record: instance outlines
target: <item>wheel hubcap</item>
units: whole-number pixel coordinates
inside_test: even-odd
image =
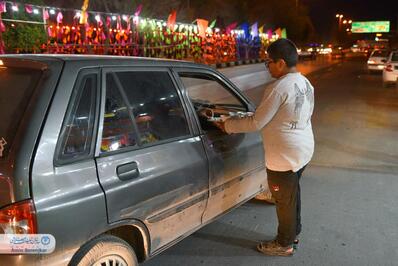
[[[93,266],[128,266],[128,263],[121,257],[117,255],[109,255],[104,257],[103,257],[95,263],[94,264]]]

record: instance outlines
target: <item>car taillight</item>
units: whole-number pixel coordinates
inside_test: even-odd
[[[393,71],[393,66],[390,64],[386,66],[385,69],[386,71],[391,72]]]
[[[377,63],[373,60],[368,60],[367,63],[370,64],[375,64]]]
[[[28,200],[16,203],[15,203],[0,210],[0,234],[36,234],[37,230],[36,211],[32,200]]]

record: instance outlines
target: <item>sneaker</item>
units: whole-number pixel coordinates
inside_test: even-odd
[[[274,241],[263,242],[257,245],[258,252],[259,251],[270,256],[291,256],[294,254],[295,250],[293,247],[293,245],[289,245],[285,247],[281,246],[276,240],[272,240]]]

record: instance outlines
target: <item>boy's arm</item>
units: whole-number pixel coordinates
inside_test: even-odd
[[[265,93],[263,98],[255,112],[253,116],[246,117],[242,118],[231,118],[225,121],[224,126],[225,132],[229,133],[240,133],[257,131],[263,128],[267,124],[271,121],[274,116],[283,102],[282,97],[274,88],[269,94]]]

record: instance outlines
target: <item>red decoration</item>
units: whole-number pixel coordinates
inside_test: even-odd
[[[174,31],[174,28],[176,23],[177,11],[173,10],[170,15],[169,15],[167,24],[168,28],[172,31]]]
[[[46,20],[44,21],[48,20],[50,16],[49,17],[49,13],[47,9],[45,8],[43,8],[43,20]]]
[[[57,16],[57,22],[58,24],[62,24],[63,16],[61,12],[59,12]]]
[[[139,16],[142,10],[143,6],[143,4],[140,4],[137,8],[137,9],[134,14],[134,16]]]
[[[4,13],[7,12],[6,7],[6,2],[2,1],[1,3],[0,1],[0,13]]]
[[[32,14],[33,13],[33,9],[32,5],[26,4],[25,6],[25,10],[28,14]]]

